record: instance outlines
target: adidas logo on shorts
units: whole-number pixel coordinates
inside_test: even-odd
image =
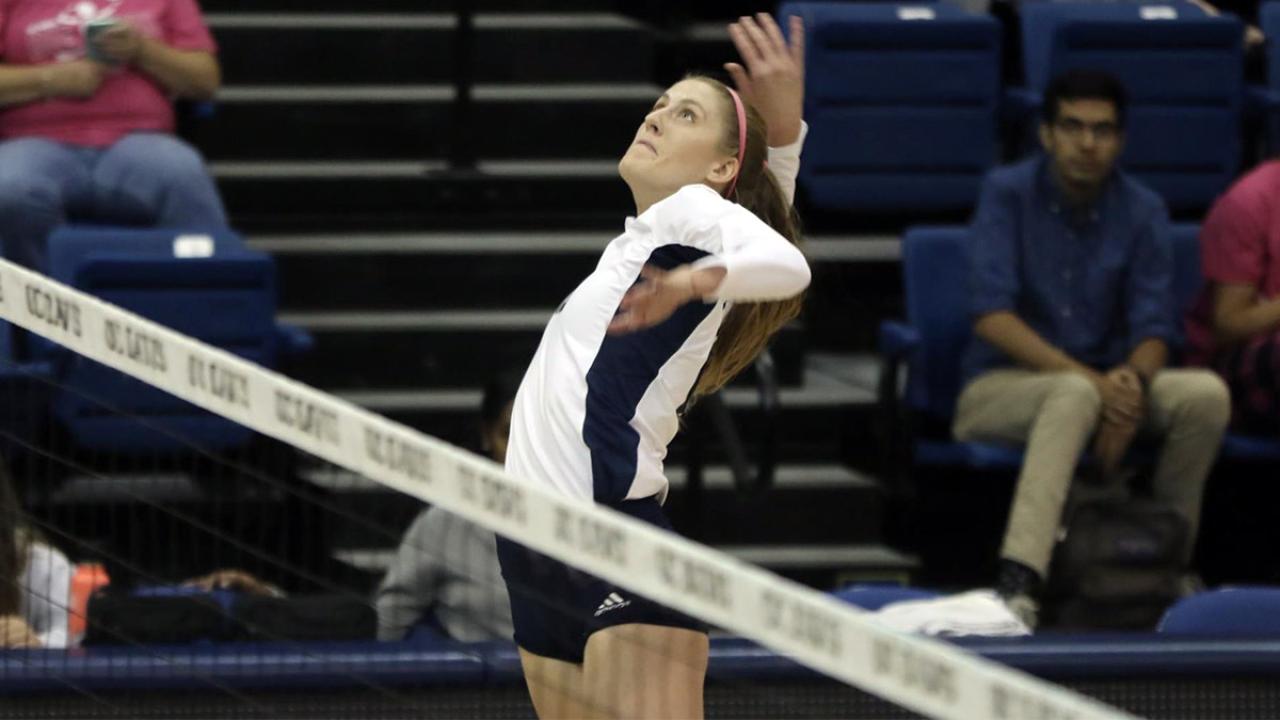
[[[611,592],[604,600],[594,613],[594,617],[598,617],[607,612],[625,607],[630,604],[630,600],[626,600],[616,592]]]

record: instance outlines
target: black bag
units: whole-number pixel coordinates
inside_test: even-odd
[[[1061,629],[1153,630],[1167,607],[1180,597],[1183,572],[1183,549],[1189,534],[1188,522],[1169,506],[1151,500],[1131,499],[1108,499],[1083,502],[1071,510],[1065,534],[1055,549],[1045,601],[1045,623]]]
[[[145,643],[183,643],[201,641],[230,641],[237,635],[236,623],[230,617],[227,609],[213,596],[206,594],[179,594],[163,596],[138,596],[126,591],[113,591],[106,589],[95,593],[89,598],[84,645],[100,645]]]
[[[242,596],[237,605],[237,617],[245,639],[265,641],[279,640],[308,641],[373,640],[377,635],[377,615],[369,602],[341,596],[312,595],[287,597]]]
[[[322,595],[279,597],[267,597],[220,590],[207,593],[177,588],[163,594],[141,595],[125,590],[102,590],[90,598],[85,644],[180,643],[203,641],[322,641],[371,640],[376,637],[377,623],[376,614],[369,602],[345,597]]]

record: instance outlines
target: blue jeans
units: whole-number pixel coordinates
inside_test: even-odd
[[[170,134],[142,132],[131,134],[105,148],[77,147],[39,138],[20,138],[0,142],[0,250],[6,258],[39,271],[46,270],[46,238],[53,229],[71,220],[93,223],[198,229],[226,227],[227,221],[221,199],[198,151]]]

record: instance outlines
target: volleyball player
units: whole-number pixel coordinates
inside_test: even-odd
[[[689,77],[667,89],[648,113],[618,167],[632,192],[637,213],[605,250],[596,269],[571,293],[550,321],[515,399],[506,467],[514,478],[547,485],[582,502],[597,502],[669,530],[661,505],[668,489],[662,462],[679,425],[679,407],[718,389],[753,361],[774,333],[797,314],[811,274],[801,250],[791,204],[803,135],[803,27],[798,17],[790,20],[790,44],[772,18],[764,14],[732,23],[729,32],[744,62],[725,66],[740,91],[707,77]],[[709,640],[696,620],[500,538],[499,557],[511,597],[516,640],[535,709],[540,717],[700,717]]]

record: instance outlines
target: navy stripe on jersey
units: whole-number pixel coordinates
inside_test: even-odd
[[[679,308],[665,321],[653,327],[622,335],[606,335],[586,377],[587,385],[583,439],[591,454],[594,499],[599,502],[614,502],[625,499],[637,472],[639,434],[630,424],[639,403],[665,363],[678,351],[712,310],[715,304],[691,302]],[[647,264],[667,270],[693,262],[707,255],[704,251],[686,245],[668,245],[657,248],[651,255]]]

